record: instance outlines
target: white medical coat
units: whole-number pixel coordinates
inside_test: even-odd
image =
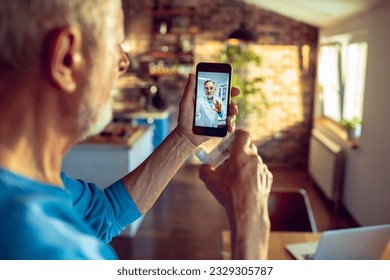
[[[209,127],[218,127],[218,118],[222,119],[225,118],[226,113],[226,109],[222,101],[219,97],[213,97],[213,102],[219,101],[222,105],[222,109],[221,114],[219,114],[215,111],[212,109],[215,108],[215,107],[213,103],[209,103],[206,96],[202,96],[197,99],[196,113],[195,124],[196,126]]]

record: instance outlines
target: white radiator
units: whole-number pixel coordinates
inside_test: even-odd
[[[343,148],[325,135],[317,129],[313,129],[311,135],[309,153],[309,173],[312,178],[319,187],[325,196],[333,203],[337,208],[341,198],[341,190],[344,174],[344,153]]]

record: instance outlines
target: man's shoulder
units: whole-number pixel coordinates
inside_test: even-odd
[[[26,178],[20,177],[20,180],[15,180],[19,178],[13,178],[10,180],[4,179],[4,176],[0,176],[0,212],[5,211],[11,212],[15,215],[27,215],[39,209],[49,210],[53,207],[64,205],[70,207],[71,205],[69,194],[63,189],[59,187],[46,185]],[[40,211],[39,214],[43,215],[46,211]]]
[[[22,191],[17,189],[13,190],[8,189],[0,195],[0,214],[2,217],[2,225],[4,229],[8,229],[12,232],[17,230],[19,234],[38,234],[45,234],[46,229],[52,228],[59,225],[61,220],[71,221],[75,219],[70,201],[70,200],[65,197],[57,196],[39,191],[35,192],[31,191]],[[6,230],[2,233],[6,234]]]
[[[115,255],[108,246],[95,237],[90,229],[81,218],[73,210],[72,206],[63,200],[40,192],[34,193],[19,193],[7,194],[7,202],[3,198],[0,202],[0,214],[2,217],[2,229],[0,232],[0,259],[90,259],[115,258]],[[85,248],[84,244],[90,244],[91,247]]]

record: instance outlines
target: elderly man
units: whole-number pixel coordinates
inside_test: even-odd
[[[178,125],[153,154],[134,171],[102,191],[95,185],[78,180],[74,180],[60,173],[62,158],[72,145],[104,128],[111,119],[110,93],[119,73],[126,71],[128,60],[120,45],[124,38],[121,0],[0,0],[0,214],[3,218],[0,233],[0,259],[116,259],[115,253],[107,243],[127,225],[148,211],[177,170],[194,149],[209,138],[193,135],[191,129],[195,83],[194,76],[190,75],[181,101]],[[256,203],[267,196],[271,176],[260,160],[247,134],[241,131],[235,144],[235,153],[226,168],[230,166],[229,173],[222,176],[235,178],[227,189],[216,180],[220,172],[205,166],[202,175],[210,188],[234,217],[265,205]],[[254,230],[259,232],[259,227],[248,226],[249,220],[243,217],[244,223],[237,225],[237,236],[243,238]],[[251,191],[236,197],[231,190],[238,189],[241,183],[256,193],[254,205]],[[234,115],[238,110],[233,102],[229,107],[232,115],[228,116],[229,131],[234,131]],[[244,246],[238,257],[265,257]],[[251,201],[244,210],[233,207],[242,196]],[[265,248],[262,243],[267,237],[263,234],[251,240]],[[244,170],[255,172],[254,179],[243,178],[240,174],[245,174]],[[261,230],[270,230],[266,220]],[[240,92],[236,89],[232,89],[233,96]],[[243,167],[237,163],[248,162]]]

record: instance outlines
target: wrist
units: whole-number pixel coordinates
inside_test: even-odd
[[[237,207],[234,212],[234,218],[236,222],[237,233],[241,233],[244,235],[250,232],[257,230],[261,227],[266,228],[270,228],[270,221],[268,211],[268,205],[253,205],[253,207],[248,207],[244,209],[237,210]]]

